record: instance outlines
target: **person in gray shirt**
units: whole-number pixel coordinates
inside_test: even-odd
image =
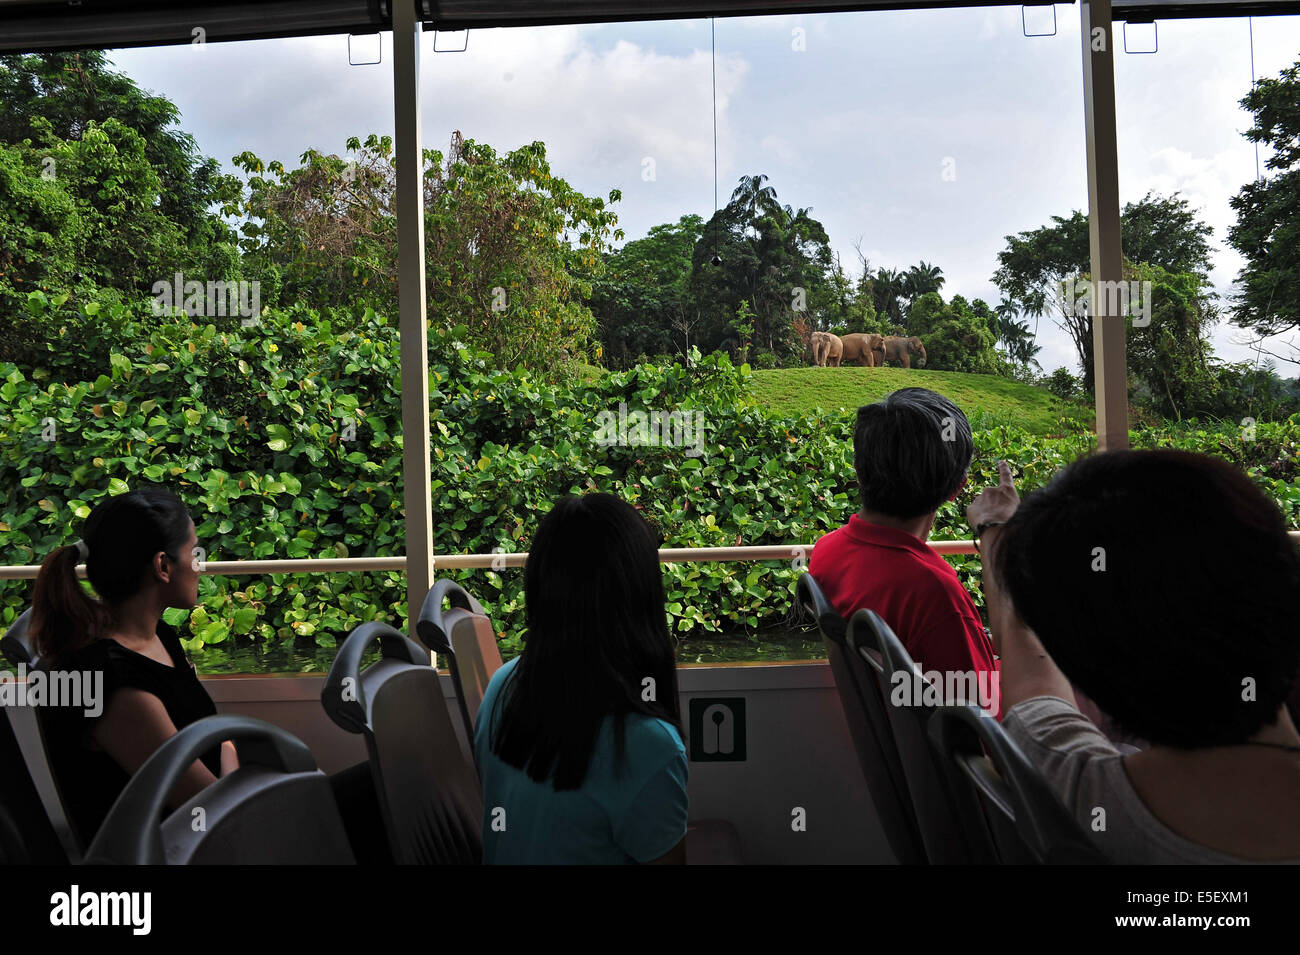
[[[1000,462],[1000,484],[977,495],[967,514],[981,544],[990,627],[1001,658],[1003,725],[1104,854],[1117,864],[1300,863],[1300,735],[1285,703],[1300,670],[1300,555],[1278,508],[1242,472],[1221,460],[1191,453],[1162,450],[1106,452],[1078,460],[1058,474],[1048,486],[1020,501],[1007,463]],[[1077,707],[1071,684],[1085,694],[1123,731],[1148,743],[1140,752],[1122,753]]]

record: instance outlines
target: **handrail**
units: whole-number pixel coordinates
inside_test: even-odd
[[[307,574],[315,573],[403,571],[407,561],[404,555],[381,557],[268,560],[204,561],[198,572],[209,575]],[[807,559],[814,546],[810,544],[746,546],[660,549],[658,553],[661,563],[719,562]],[[524,566],[528,552],[513,553],[461,554],[434,555],[434,567],[440,569],[502,569]],[[972,540],[926,541],[933,551],[941,555],[966,555],[978,553]],[[38,565],[0,566],[0,580],[34,579],[40,570]],[[1300,544],[1300,531],[1288,531],[1289,535]],[[84,565],[78,565],[78,574],[84,577]]]

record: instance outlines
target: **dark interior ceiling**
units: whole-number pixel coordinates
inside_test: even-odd
[[[0,52],[34,52],[93,47],[104,48],[192,43],[200,34],[206,42],[309,35],[374,32],[391,26],[390,3],[414,0],[269,0],[174,2],[139,0],[0,0]],[[696,3],[689,0],[565,0],[559,3],[530,0],[420,0],[420,19],[441,30],[551,24],[856,11],[1019,5],[975,0],[717,0]],[[1113,19],[1135,22],[1192,17],[1202,18],[1300,14],[1299,0],[1113,0]]]

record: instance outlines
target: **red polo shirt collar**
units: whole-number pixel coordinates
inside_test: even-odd
[[[928,560],[932,560],[937,556],[925,542],[906,532],[895,528],[874,524],[862,518],[860,514],[854,513],[847,524],[849,536],[858,542],[910,551]]]

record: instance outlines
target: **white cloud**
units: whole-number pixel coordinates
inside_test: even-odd
[[[853,242],[860,236],[874,266],[905,267],[921,259],[940,265],[949,279],[945,292],[998,301],[990,280],[1005,236],[1087,206],[1078,15],[1058,9],[1058,36],[1026,39],[1017,8],[1009,7],[717,20],[719,202],[725,203],[739,176],[767,172],[783,203],[814,208],[846,266],[857,273]],[[702,20],[471,31],[466,53],[432,53],[432,36],[424,37],[422,90],[425,146],[443,149],[453,128],[504,151],[535,140],[545,141],[554,172],[590,195],[621,188],[620,223],[630,239],[690,211],[709,216],[713,205],[713,112],[709,22]],[[347,136],[392,132],[391,37],[386,35],[382,66],[348,67],[345,36],[328,37],[117,52],[113,58],[145,86],[176,100],[203,151],[224,161],[243,149],[291,163],[308,147],[340,152]],[[1237,104],[1250,82],[1248,31],[1244,20],[1162,22],[1159,55],[1115,57],[1122,197],[1181,191],[1214,228],[1214,282],[1226,289],[1241,263],[1226,244],[1226,229],[1235,221],[1227,199],[1255,174],[1254,148],[1240,135],[1251,121]],[[1256,74],[1272,74],[1295,61],[1300,44],[1300,16],[1256,20]],[[1074,361],[1068,339],[1046,318],[1039,326],[1044,366]],[[806,30],[807,52],[791,51],[791,30]],[[957,180],[941,180],[941,161],[955,159]],[[655,181],[642,180],[642,160],[655,158]],[[1228,334],[1219,329],[1214,345],[1229,355]]]

